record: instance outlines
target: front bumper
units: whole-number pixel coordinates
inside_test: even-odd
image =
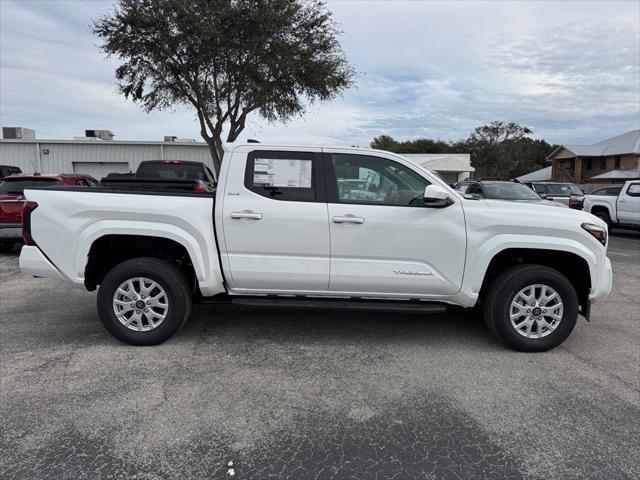
[[[610,259],[605,256],[603,266],[597,270],[597,277],[595,282],[592,286],[589,296],[589,302],[595,302],[605,298],[610,294],[612,287],[612,268]]]
[[[36,277],[40,277],[58,279],[65,279],[60,272],[44,255],[37,246],[29,246],[25,245],[21,251],[19,259],[19,265],[22,272],[27,275],[31,275]]]
[[[22,229],[21,224],[0,224],[0,240],[22,240]]]

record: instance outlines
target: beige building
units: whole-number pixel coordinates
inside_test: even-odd
[[[552,181],[569,182],[580,184],[597,183],[619,183],[632,178],[640,178],[640,128],[602,141],[592,145],[559,145],[547,158],[552,164]]]

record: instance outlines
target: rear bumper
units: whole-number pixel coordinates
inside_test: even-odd
[[[33,276],[63,280],[64,278],[57,268],[52,264],[36,246],[25,246],[22,248],[19,260],[19,265],[22,273]]]
[[[21,224],[0,224],[0,240],[22,240],[22,229]]]

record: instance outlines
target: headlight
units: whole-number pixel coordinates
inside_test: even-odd
[[[602,245],[606,246],[607,240],[607,231],[606,227],[601,227],[594,224],[588,223],[584,223],[580,226],[589,233],[599,241]]]

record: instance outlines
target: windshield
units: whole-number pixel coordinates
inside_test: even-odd
[[[34,179],[14,180],[6,179],[0,183],[0,194],[23,194],[25,188],[44,186],[62,185],[63,183],[61,180],[46,178]]]
[[[515,200],[540,200],[539,196],[529,188],[524,185],[517,183],[485,183],[484,186],[487,198],[492,199]]]
[[[546,184],[546,193],[553,195],[563,195],[567,196],[574,195],[583,195],[583,192],[576,186],[572,184]]]
[[[181,163],[148,163],[146,164],[141,164],[136,173],[137,178],[156,179],[187,180],[205,180],[204,169],[202,165],[187,164]]]

